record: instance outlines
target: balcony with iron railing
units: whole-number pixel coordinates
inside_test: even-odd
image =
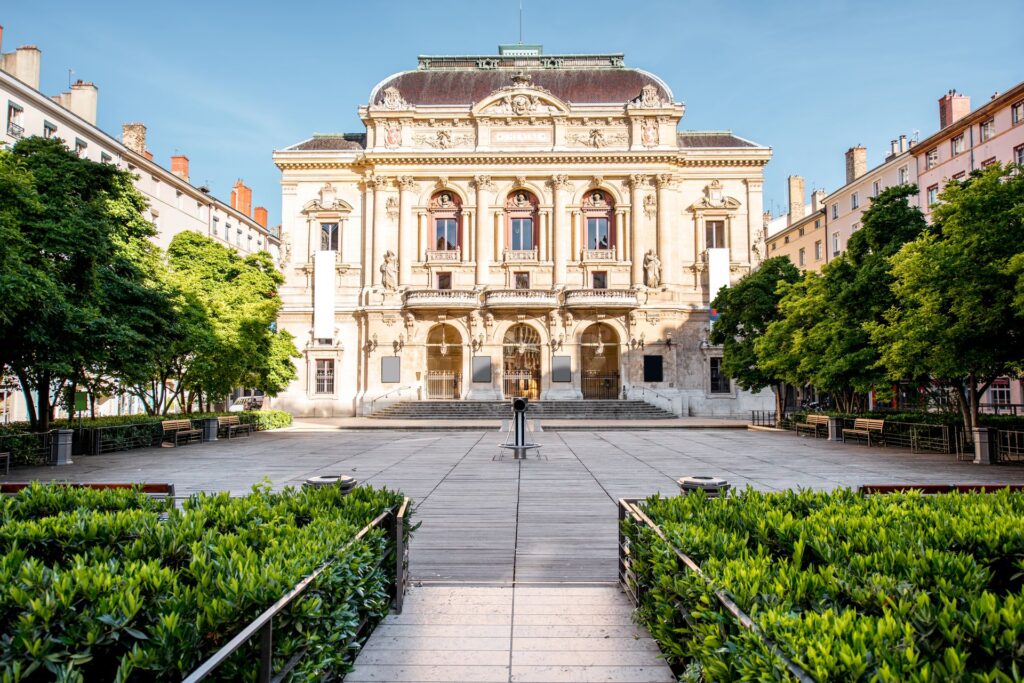
[[[426,289],[424,290],[409,290],[405,292],[403,305],[407,308],[422,308],[439,309],[462,308],[476,308],[480,302],[479,294],[471,290],[450,290]]]
[[[18,124],[13,121],[9,121],[7,125],[7,133],[12,137],[18,139],[22,138],[24,133],[24,128]]]
[[[565,292],[565,307],[594,308],[633,308],[639,305],[636,289],[572,289]]]
[[[558,301],[556,292],[549,290],[512,289],[502,289],[498,290],[490,290],[485,293],[486,306],[493,308],[535,308],[552,309],[558,307]]]

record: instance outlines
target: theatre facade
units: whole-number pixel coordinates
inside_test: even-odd
[[[772,150],[724,131],[679,132],[685,108],[658,76],[625,66],[622,54],[549,55],[515,45],[488,56],[421,56],[417,68],[381,80],[358,111],[366,132],[315,136],[273,153],[282,174],[282,308],[278,326],[295,334],[300,378],[275,400],[275,406],[308,416],[364,415],[398,400],[488,400],[521,395],[540,400],[643,398],[684,415],[735,415],[772,404],[768,396],[746,394],[720,372],[721,350],[708,344],[712,293],[755,268],[761,251],[763,170]]]

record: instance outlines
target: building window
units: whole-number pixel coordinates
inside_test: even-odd
[[[881,190],[880,181],[873,181],[872,186],[872,197],[876,199],[879,195]]]
[[[898,171],[898,184],[903,185],[908,184],[909,178],[908,167],[901,167]]]
[[[219,236],[219,217],[212,217],[212,233],[214,237]]]
[[[709,359],[710,381],[710,393],[715,394],[727,394],[731,392],[730,380],[722,372],[722,358],[715,357]]]
[[[951,140],[951,155],[954,156],[958,155],[964,152],[965,147],[964,146],[964,135],[960,134]]]
[[[938,184],[930,186],[927,190],[927,205],[930,206],[938,202]]]
[[[643,358],[644,365],[643,370],[643,382],[660,382],[664,381],[663,359],[663,355],[644,355]]]
[[[105,152],[101,152],[100,159],[102,163],[112,163],[113,160],[111,155]]]
[[[832,206],[832,219],[838,219],[839,216],[838,203],[833,203]]]
[[[801,237],[805,235],[805,228],[802,227],[798,229],[798,233]]]
[[[999,378],[994,380],[989,390],[990,403],[994,405],[1010,405],[1010,387],[1009,380],[1005,378]]]
[[[614,235],[612,229],[613,204],[610,197],[606,191],[598,189],[592,191],[585,195],[581,206],[586,226],[586,245],[588,250],[601,250],[614,248]]]
[[[6,126],[7,134],[15,138],[21,138],[24,132],[23,123],[23,108],[13,102],[9,101],[7,111],[7,119]]]
[[[429,206],[433,227],[433,249],[440,251],[453,251],[459,249],[461,232],[461,198],[452,192],[445,190],[438,192],[431,198]]]
[[[790,237],[789,235],[785,235],[784,238],[783,242],[784,244],[788,244],[790,241]]]
[[[320,240],[320,251],[339,251],[339,223],[321,223]]]
[[[1020,145],[1014,149],[1014,159],[1016,164],[1024,165],[1024,145]]]
[[[926,157],[926,169],[931,169],[938,165],[939,159],[939,155],[938,148],[933,148],[927,152]]]
[[[533,250],[534,223],[533,218],[515,218],[511,220],[511,248],[514,250]]]
[[[952,176],[953,181],[954,180],[961,180],[965,177],[966,173],[965,171],[960,171]]]
[[[979,124],[980,140],[982,142],[990,140],[995,134],[995,122],[993,118]]]
[[[437,290],[452,290],[452,276],[451,272],[441,272],[437,274]]]
[[[74,150],[76,155],[80,157],[85,157],[86,151],[88,146],[87,142],[79,138],[76,138],[75,143]]]
[[[514,272],[515,282],[515,289],[520,290],[526,290],[530,289],[530,276],[529,272]]]
[[[315,394],[333,394],[335,389],[334,386],[334,372],[335,368],[333,359],[316,359],[316,365],[315,388]]]
[[[838,256],[841,251],[841,244],[840,233],[834,232],[832,238],[833,256]]]
[[[1014,126],[1020,123],[1024,122],[1024,100],[1013,105],[1011,109],[1012,113],[1012,122]]]
[[[522,189],[511,192],[506,200],[506,212],[508,216],[508,243],[512,251],[530,251],[534,249],[537,241],[536,231],[538,226],[537,209],[539,202],[531,192]]]
[[[820,227],[820,219],[816,219],[815,222],[815,229],[821,228]]]
[[[778,244],[777,242],[773,242],[771,246],[772,251],[773,251],[777,250],[778,246]]]
[[[800,248],[798,254],[799,266],[805,266],[805,248]]]
[[[607,271],[597,271],[592,273],[592,289],[607,289]]]
[[[981,168],[985,168],[995,163],[997,158],[993,156],[981,162]]]
[[[854,223],[851,227],[851,233],[855,232],[860,229],[860,227],[859,223]]]
[[[44,139],[49,139],[55,136],[57,129],[56,124],[44,120],[43,127],[43,135]]]
[[[815,259],[821,261],[823,254],[822,243],[820,240],[815,242]]]
[[[850,200],[851,210],[855,210],[859,208],[859,193],[855,192],[851,195]]]
[[[725,220],[709,220],[705,222],[706,244],[706,248],[726,248],[725,224]]]

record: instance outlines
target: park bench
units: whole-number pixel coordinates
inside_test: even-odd
[[[144,483],[140,484],[124,483],[83,483],[57,482],[58,485],[79,488],[87,488],[100,490],[115,489],[129,489],[134,488],[156,500],[168,501],[172,506],[175,496],[175,489],[173,483]],[[7,495],[14,495],[31,486],[31,482],[9,482],[0,484],[0,494]]]
[[[225,434],[229,438],[243,431],[247,436],[251,434],[253,426],[251,423],[241,423],[238,416],[228,416],[224,417],[218,417],[218,428],[220,432]]]
[[[871,440],[873,433],[876,437],[876,440],[884,441],[882,436],[885,422],[885,419],[878,419],[856,418],[854,424],[854,428],[844,428],[842,431],[842,439],[845,444],[847,434],[866,438],[868,446],[871,447]]]
[[[162,425],[163,434],[162,442],[170,440],[176,447],[183,441],[186,443],[202,441],[202,431],[193,427],[191,421],[187,419],[181,420],[163,420]]]
[[[11,452],[5,452],[0,454],[0,461],[4,462],[5,470],[5,474],[9,474],[10,470],[11,458]]]
[[[795,423],[795,429],[798,434],[802,431],[811,431],[816,439],[820,433],[827,436],[828,430],[829,419],[827,415],[810,414],[805,417],[805,422],[799,422]]]

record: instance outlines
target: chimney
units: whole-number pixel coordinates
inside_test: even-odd
[[[141,123],[127,123],[122,126],[122,142],[127,148],[140,155],[145,155],[146,141],[146,126]]]
[[[41,55],[41,51],[35,46],[27,45],[19,47],[12,53],[0,55],[0,69],[35,89],[39,90]]]
[[[3,31],[3,27],[4,26],[0,25],[0,51],[2,51],[2,41]]]
[[[893,139],[890,143],[890,152],[887,159],[891,158],[895,156],[899,153],[899,149],[897,140]]]
[[[822,210],[825,195],[825,191],[821,189],[812,190],[811,199],[811,208],[812,212],[816,213]]]
[[[252,192],[250,188],[245,185],[243,181],[239,178],[236,182],[230,196],[231,207],[247,216],[251,216],[252,200]]]
[[[189,182],[189,158],[184,155],[175,155],[171,157],[171,172],[186,182]]]
[[[906,151],[910,148],[907,145],[907,137],[904,133],[899,136],[899,152],[901,153]]]
[[[256,207],[254,210],[254,218],[257,223],[263,227],[267,229],[268,217],[268,210],[264,207]]]
[[[803,177],[793,175],[788,178],[789,199],[788,222],[790,225],[804,217],[804,212],[805,204],[804,200],[805,194],[805,186]]]
[[[846,183],[849,184],[866,173],[867,169],[867,151],[865,146],[858,145],[847,150],[845,157],[846,161]]]
[[[970,113],[970,100],[969,96],[958,94],[955,89],[951,89],[944,96],[939,99],[940,129],[943,129]]]
[[[98,88],[92,83],[79,80],[71,85],[67,107],[75,114],[92,125],[96,125],[98,96]]]

